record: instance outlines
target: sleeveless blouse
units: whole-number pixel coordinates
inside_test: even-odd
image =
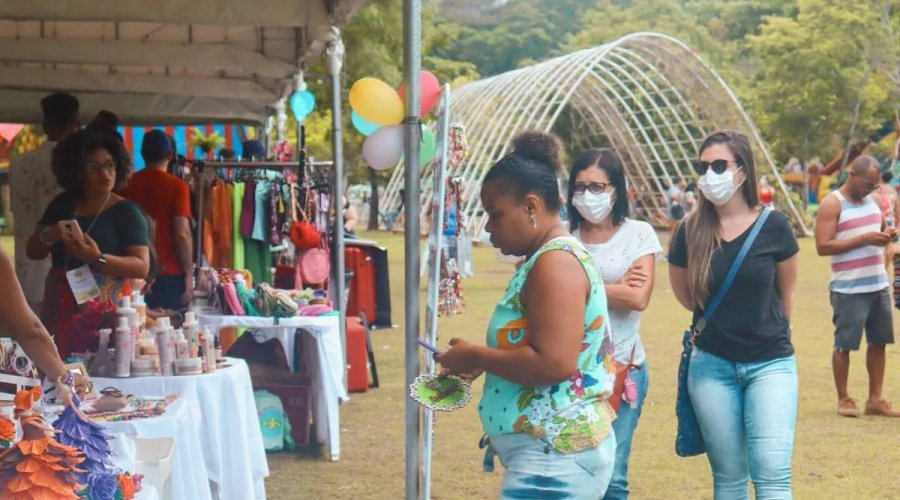
[[[615,376],[614,349],[608,323],[607,302],[603,285],[590,255],[578,240],[570,236],[551,239],[521,266],[510,282],[505,294],[495,308],[487,333],[487,345],[492,348],[511,350],[527,345],[529,341],[527,313],[520,299],[520,293],[532,268],[540,257],[550,251],[566,251],[577,257],[590,282],[590,292],[584,319],[584,336],[576,370],[567,380],[554,385],[539,387],[526,387],[490,373],[486,375],[484,394],[479,406],[479,414],[486,434],[525,433],[546,441],[561,453],[574,453],[599,446],[609,434],[615,415],[606,400],[613,388]],[[572,300],[584,300],[573,295]]]

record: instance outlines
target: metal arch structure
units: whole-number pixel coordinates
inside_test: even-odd
[[[526,130],[553,131],[561,135],[570,151],[603,146],[612,147],[618,152],[624,164],[629,183],[637,188],[641,217],[658,224],[666,220],[665,186],[680,177],[690,181],[695,175],[691,166],[700,143],[707,134],[719,129],[733,129],[743,132],[750,138],[759,171],[774,179],[780,208],[790,217],[799,233],[810,234],[807,223],[776,168],[757,129],[733,92],[719,74],[695,52],[677,38],[657,33],[643,32],[629,35],[612,42],[464,85],[454,91],[454,121],[465,125],[469,151],[468,158],[449,176],[462,177],[465,189],[464,212],[470,231],[477,235],[483,230],[486,220],[481,209],[479,195],[481,183],[490,167],[509,151],[511,138]],[[382,211],[394,210],[399,204],[399,190],[403,184],[402,164],[395,171],[382,198]],[[431,206],[430,169],[427,165],[422,172],[421,206]]]

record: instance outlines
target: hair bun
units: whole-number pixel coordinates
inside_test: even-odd
[[[562,147],[562,142],[556,135],[537,131],[529,131],[518,135],[512,140],[513,153],[521,157],[527,158],[540,164],[546,166],[555,173],[560,173],[562,166],[562,161],[561,157]]]

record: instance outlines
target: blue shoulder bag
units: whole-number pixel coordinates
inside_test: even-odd
[[[677,431],[675,443],[676,453],[682,457],[689,457],[705,453],[705,446],[700,428],[693,408],[688,390],[688,372],[694,341],[703,331],[731,287],[737,273],[770,213],[772,209],[763,210],[754,225],[752,230],[731,267],[722,286],[692,330],[685,331],[683,338],[683,348],[678,371],[678,385],[676,405]]]

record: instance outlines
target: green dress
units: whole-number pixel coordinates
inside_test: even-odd
[[[496,307],[487,331],[487,345],[492,348],[510,350],[527,345],[529,338],[527,315],[520,299],[520,293],[533,266],[541,256],[550,251],[567,251],[577,257],[589,279],[591,289],[584,319],[584,337],[576,371],[568,380],[551,386],[537,387],[526,387],[490,373],[486,377],[483,397],[479,406],[479,412],[485,433],[494,435],[523,432],[548,442],[561,453],[574,453],[599,446],[611,432],[611,424],[615,417],[606,399],[612,391],[615,375],[612,338],[609,332],[606,294],[601,279],[597,273],[592,258],[574,237],[568,236],[554,239],[547,243],[522,265],[510,282],[506,292]]]

